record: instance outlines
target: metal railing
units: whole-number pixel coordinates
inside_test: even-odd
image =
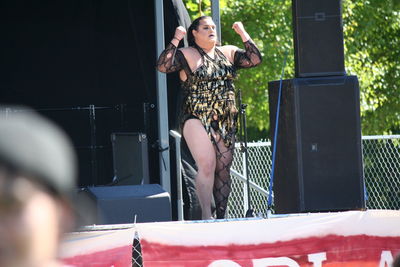
[[[169,134],[175,139],[176,163],[176,167],[177,173],[176,172],[177,186],[177,206],[178,220],[181,220],[180,221],[184,219],[184,213],[183,208],[184,202],[183,204],[182,183],[182,175],[181,168],[182,170],[181,157],[181,149],[180,151],[181,145],[181,135],[177,132],[173,130],[170,130]]]
[[[392,135],[390,136],[364,136],[362,140],[364,176],[367,194],[367,209],[400,209],[400,135]],[[271,142],[261,141],[248,143],[248,155],[251,202],[251,207],[255,212],[256,216],[264,217],[267,216],[267,202],[272,160]],[[246,180],[245,169],[245,155],[239,151],[239,143],[237,145],[231,170],[232,184],[232,191],[229,200],[227,218],[242,218],[248,209]],[[175,138],[179,137],[180,144],[180,134],[176,133],[169,133]],[[181,150],[177,146],[176,151]],[[180,158],[177,157],[177,165]],[[179,173],[177,177],[181,177]]]

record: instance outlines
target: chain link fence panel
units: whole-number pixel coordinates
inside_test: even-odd
[[[250,203],[248,203],[247,189],[247,185],[232,176],[232,190],[228,206],[228,218],[242,218],[250,208],[255,216],[264,217],[266,216],[267,208],[267,195],[262,194],[254,189],[250,187]],[[248,165],[249,179],[261,187],[268,191],[269,187],[271,167],[272,163],[271,161],[272,157],[271,146],[271,142],[260,141],[260,142],[247,143],[248,159]],[[245,162],[245,156],[244,149],[241,149],[240,144],[237,144],[233,161],[232,168],[246,177]]]
[[[374,209],[390,209],[395,210],[400,209],[400,136],[368,136],[363,138],[363,152],[364,174],[367,193],[367,208]]]
[[[366,136],[362,138],[363,154],[363,163],[368,209],[400,209],[400,135],[394,135],[390,136]],[[248,202],[247,189],[246,183],[232,175],[232,190],[228,207],[227,218],[238,218],[245,217],[246,212],[251,208],[255,216],[263,217],[267,217],[268,201],[267,196],[250,187],[250,206]],[[249,179],[269,192],[272,159],[271,143],[264,141],[247,143],[248,159]],[[245,158],[245,154],[238,143],[237,143],[232,169],[246,177]],[[274,208],[272,204],[270,211],[274,214]]]

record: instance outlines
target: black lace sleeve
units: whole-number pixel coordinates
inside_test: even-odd
[[[156,66],[158,71],[166,73],[169,73],[181,70],[183,68],[182,57],[183,56],[181,51],[177,49],[177,47],[171,43],[169,43],[162,53],[160,55],[157,61],[157,62]]]
[[[261,55],[259,50],[253,41],[251,39],[245,42],[244,41],[245,50],[241,49],[239,49],[235,52],[234,59],[234,65],[238,68],[250,68],[258,65],[261,63],[262,59]]]

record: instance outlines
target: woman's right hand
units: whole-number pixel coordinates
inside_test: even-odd
[[[182,26],[178,26],[175,31],[174,38],[175,39],[177,39],[179,41],[183,39],[186,34],[186,29]]]

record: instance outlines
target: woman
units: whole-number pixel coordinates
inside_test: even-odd
[[[261,56],[259,51],[244,28],[241,22],[235,22],[232,27],[244,42],[245,50],[240,49],[233,45],[217,46],[216,26],[211,17],[203,16],[193,21],[188,30],[188,39],[189,47],[177,49],[179,43],[187,33],[182,26],[177,27],[174,37],[158,59],[157,66],[159,71],[167,73],[178,71],[184,95],[181,119],[181,128],[183,136],[196,163],[198,171],[196,178],[196,190],[202,210],[202,219],[212,219],[211,207],[212,195],[214,195],[216,210],[216,218],[224,218],[229,195],[231,190],[230,169],[233,158],[234,146],[237,123],[237,109],[235,105],[235,89],[233,83],[238,68],[247,68],[255,66],[261,63]]]

